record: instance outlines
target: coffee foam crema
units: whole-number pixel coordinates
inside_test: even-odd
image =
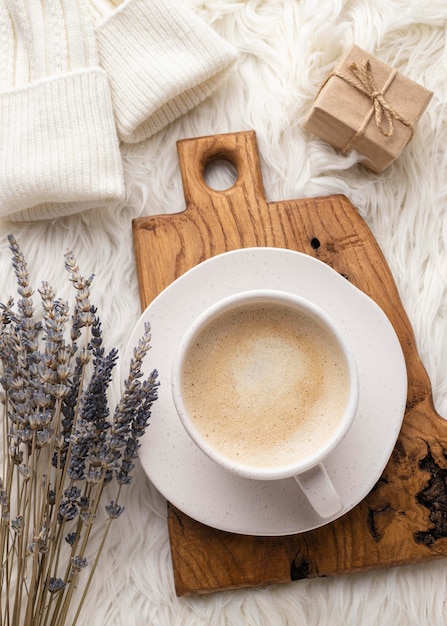
[[[322,324],[305,313],[277,303],[250,303],[229,310],[210,322],[195,339],[186,356],[184,364],[182,386],[185,406],[195,427],[213,448],[228,459],[254,467],[275,467],[288,465],[307,458],[320,448],[333,433],[342,419],[347,402],[349,389],[349,373],[343,354],[337,342]]]

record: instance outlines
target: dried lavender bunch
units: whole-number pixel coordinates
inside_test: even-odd
[[[75,301],[72,315],[68,302],[58,299],[50,285],[44,282],[38,291],[42,310],[40,318],[36,316],[26,260],[13,236],[8,236],[19,297],[15,306],[12,298],[0,306],[0,399],[3,405],[3,459],[0,486],[1,523],[0,534],[1,572],[0,623],[5,625],[62,626],[66,621],[75,588],[81,586],[80,571],[89,569],[73,623],[77,621],[111,525],[123,512],[124,508],[119,502],[122,487],[130,483],[141,438],[149,422],[153,403],[157,400],[158,374],[155,370],[143,381],[142,363],[150,347],[151,334],[149,324],[134,352],[122,396],[111,414],[107,395],[118,356],[116,349],[105,351],[100,320],[90,301],[90,287],[94,276],[84,279],[71,251],[65,254],[65,266],[75,290]],[[92,528],[103,523],[101,542],[91,565],[86,556]],[[105,486],[116,486],[115,498],[104,503]],[[102,507],[106,514],[102,518],[97,514]]]

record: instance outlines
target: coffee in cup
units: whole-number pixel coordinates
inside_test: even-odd
[[[191,326],[182,340],[173,366],[172,385],[174,401],[183,424],[194,441],[208,456],[232,472],[252,479],[269,480],[295,476],[306,494],[305,473],[312,468],[313,483],[318,473],[318,491],[324,490],[329,479],[326,474],[321,488],[320,463],[339,442],[349,428],[357,407],[358,391],[357,375],[354,359],[342,335],[328,315],[309,301],[289,293],[273,290],[256,290],[233,295],[211,306]],[[332,501],[331,508],[341,505],[337,494],[337,504]],[[325,509],[328,495],[323,493]],[[321,494],[317,493],[317,501],[321,500]]]

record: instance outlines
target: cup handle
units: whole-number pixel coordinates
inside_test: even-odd
[[[301,474],[294,477],[313,508],[321,518],[328,518],[340,512],[344,506],[330,478],[324,465],[320,464],[309,470]]]

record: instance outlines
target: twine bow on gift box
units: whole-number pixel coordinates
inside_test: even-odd
[[[397,69],[393,69],[381,90],[376,86],[371,66],[369,59],[364,59],[359,67],[356,63],[350,64],[348,68],[353,76],[339,72],[333,72],[332,76],[337,76],[356,89],[368,97],[371,101],[373,106],[360,127],[355,134],[342,150],[342,154],[347,154],[351,149],[360,136],[362,136],[366,129],[374,112],[376,124],[382,134],[386,137],[391,137],[394,132],[394,120],[399,121],[411,130],[410,141],[414,128],[412,123],[396,111],[387,101],[384,95],[397,74]]]

